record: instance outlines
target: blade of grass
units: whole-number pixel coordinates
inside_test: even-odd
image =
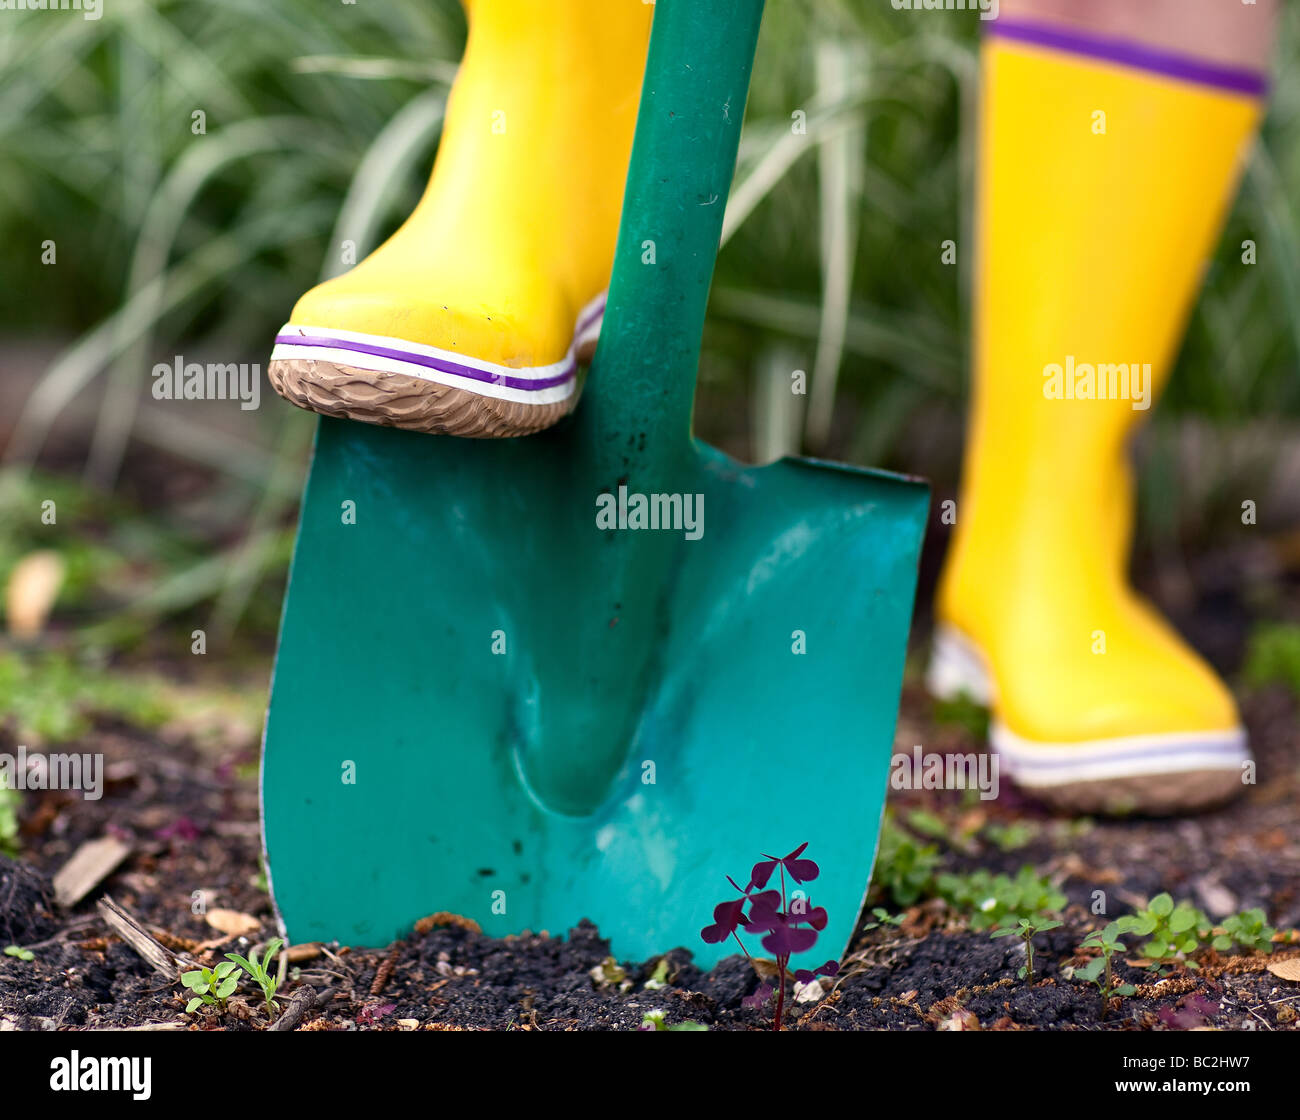
[[[839,370],[843,354],[856,253],[859,215],[861,209],[865,139],[865,116],[860,110],[849,117],[846,127],[822,139],[818,146],[819,211],[822,306],[805,433],[808,444],[816,450],[823,450],[829,440]],[[834,103],[858,99],[865,81],[866,63],[859,50],[831,41],[818,44],[815,59],[819,98]]]

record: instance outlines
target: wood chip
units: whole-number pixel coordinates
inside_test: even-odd
[[[229,909],[215,908],[208,911],[205,916],[207,923],[213,928],[230,937],[245,936],[260,930],[261,921],[245,913]]]
[[[63,584],[66,568],[65,562],[60,554],[51,550],[38,550],[23,556],[13,567],[6,586],[5,605],[7,626],[11,635],[18,640],[29,640],[38,636],[43,630],[52,607]]]
[[[177,979],[182,968],[188,966],[188,962],[164,946],[146,930],[144,926],[128,912],[109,897],[105,896],[97,902],[97,907],[104,921],[153,968],[173,980]]]
[[[57,904],[65,909],[73,907],[124,861],[131,851],[131,847],[118,838],[107,835],[83,844],[53,877],[53,885]]]
[[[316,959],[322,955],[322,945],[318,942],[290,946],[286,951],[288,963],[292,965]]]
[[[110,1032],[148,1032],[171,1031],[181,1031],[189,1029],[189,1023],[185,1021],[171,1021],[167,1022],[148,1023],[135,1026],[122,1027],[96,1028]]]
[[[1268,966],[1268,971],[1281,979],[1293,982],[1300,982],[1300,957],[1270,962]]]
[[[481,926],[475,920],[450,912],[436,912],[417,921],[414,927],[415,932],[422,936],[439,927],[455,927],[474,933],[482,933]]]
[[[982,1029],[978,1017],[972,1012],[964,1008],[955,1011],[952,1016],[942,1021],[937,1029],[941,1031],[978,1031]]]

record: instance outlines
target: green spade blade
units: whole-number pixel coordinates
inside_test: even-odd
[[[698,932],[762,851],[781,856],[806,840],[823,873],[807,892],[831,919],[807,966],[838,955],[849,940],[870,874],[883,804],[928,492],[920,482],[802,458],[752,468],[690,438],[690,414],[707,296],[743,112],[762,0],[658,1],[602,339],[583,401],[572,418],[533,438],[495,441],[455,440],[322,419],[306,491],[273,684],[263,763],[264,842],[276,906],[290,938],[382,946],[435,910],[463,913],[495,935],[595,921],[620,957],[639,959],[684,944],[707,966],[736,947],[704,945]]]

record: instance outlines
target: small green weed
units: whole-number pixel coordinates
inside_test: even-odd
[[[1121,924],[1129,919],[1119,919],[1098,930],[1087,935],[1081,945],[1081,951],[1094,950],[1100,954],[1073,973],[1075,978],[1095,984],[1101,996],[1101,1018],[1105,1020],[1110,1000],[1116,996],[1129,996],[1135,994],[1136,988],[1130,984],[1114,985],[1113,958],[1116,953],[1124,951],[1125,947],[1120,938],[1125,931]]]
[[[981,930],[1010,925],[1023,918],[1032,920],[1044,914],[1059,913],[1066,904],[1066,896],[1054,887],[1048,879],[1038,876],[1031,867],[1025,866],[1013,877],[1003,874],[993,875],[983,869],[967,874],[946,873],[939,876],[937,884],[939,893],[953,908],[968,915],[972,929]]]
[[[1016,924],[1002,927],[993,931],[991,935],[994,939],[1009,936],[1017,936],[1024,943],[1028,962],[1018,970],[1018,976],[1032,986],[1034,979],[1034,950],[1033,939],[1037,934],[1062,926],[1061,921],[1048,918],[1044,915],[1037,915],[1030,918],[1018,918]]]
[[[670,1025],[666,1021],[665,1013],[661,1010],[652,1010],[645,1013],[639,1030],[644,1031],[709,1031],[708,1027],[693,1020],[689,1020]]]
[[[1185,957],[1200,946],[1202,929],[1208,934],[1209,920],[1203,912],[1186,900],[1175,904],[1170,894],[1162,892],[1151,899],[1147,907],[1139,910],[1133,915],[1118,919],[1122,932],[1130,932],[1150,938],[1140,948],[1141,954],[1152,962],[1151,968],[1161,972],[1162,966],[1180,959],[1188,968],[1199,969],[1198,965]]]
[[[899,907],[908,907],[933,891],[934,874],[940,862],[938,847],[920,843],[912,834],[895,824],[890,817],[886,816],[881,835],[873,877],[873,890],[883,900],[887,900]]]
[[[224,1011],[228,997],[236,990],[239,980],[238,965],[227,961],[219,963],[212,968],[202,967],[182,974],[181,981],[183,986],[195,993],[186,1006],[186,1014],[192,1014],[202,1005],[216,1006],[219,1010]]]
[[[875,907],[870,911],[874,921],[866,923],[860,928],[864,932],[887,926],[900,927],[906,917],[901,914],[891,916],[885,908]]]
[[[1300,626],[1293,623],[1269,623],[1256,626],[1249,635],[1243,675],[1247,683],[1255,687],[1262,687],[1272,684],[1282,684],[1294,695],[1300,696]]]
[[[1221,934],[1217,931],[1211,943],[1214,949],[1221,952],[1230,950],[1234,944],[1261,954],[1270,954],[1273,948],[1272,939],[1277,931],[1267,924],[1265,912],[1258,907],[1226,918],[1221,925]]]
[[[269,970],[270,964],[285,942],[279,938],[273,938],[267,947],[263,958],[259,963],[255,957],[249,959],[237,954],[231,953],[226,954],[227,959],[242,968],[253,980],[261,991],[269,1018],[280,1006],[273,998],[279,983],[278,977],[270,975]]]

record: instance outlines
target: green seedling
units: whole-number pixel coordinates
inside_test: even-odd
[[[1216,931],[1212,944],[1213,948],[1221,952],[1230,950],[1234,944],[1251,951],[1263,954],[1272,953],[1272,939],[1277,932],[1274,928],[1267,925],[1265,912],[1258,907],[1224,919],[1220,932]]]
[[[1094,984],[1098,987],[1101,997],[1101,1019],[1105,1019],[1111,998],[1115,996],[1131,996],[1137,991],[1132,984],[1114,985],[1112,960],[1115,954],[1126,949],[1120,938],[1126,930],[1124,926],[1131,924],[1132,918],[1122,918],[1086,936],[1080,950],[1094,950],[1100,954],[1074,972],[1074,977]]]
[[[279,1007],[278,1002],[273,999],[279,983],[278,977],[270,975],[269,970],[271,962],[285,942],[279,938],[274,938],[268,945],[261,962],[257,961],[255,956],[251,959],[232,953],[226,953],[227,960],[233,962],[251,977],[261,991],[269,1018]]]
[[[921,837],[942,842],[952,849],[971,854],[974,850],[974,839],[979,827],[978,822],[964,814],[956,815],[956,819],[950,820],[928,810],[917,809],[907,813],[906,826],[911,832]]]
[[[1034,825],[1024,822],[1015,822],[1005,825],[993,821],[984,828],[983,837],[1005,854],[1025,847],[1034,839],[1037,830]]]
[[[708,1031],[709,1029],[706,1025],[690,1020],[674,1024],[667,1024],[665,1014],[662,1010],[653,1010],[645,1013],[642,1023],[638,1029],[642,1031]]]
[[[875,920],[864,924],[860,929],[864,932],[880,928],[884,926],[901,926],[905,919],[905,914],[891,915],[884,908],[875,907],[870,911]]]
[[[643,985],[644,990],[658,990],[667,988],[669,980],[669,963],[667,958],[661,958],[657,964],[651,976]]]
[[[229,962],[220,962],[212,968],[202,967],[182,974],[181,981],[184,987],[195,993],[186,1006],[186,1014],[192,1014],[202,1005],[215,1006],[224,1012],[227,998],[237,989],[239,978],[237,965]]]
[[[906,819],[907,828],[920,836],[939,841],[947,841],[953,829],[943,818],[932,812],[922,809],[915,809],[908,813]]]
[[[911,834],[886,817],[882,832],[872,881],[875,892],[883,899],[889,899],[898,907],[909,906],[933,891],[934,873],[940,862],[937,846],[920,844]]]
[[[966,875],[950,873],[938,877],[938,893],[955,909],[969,915],[970,927],[976,931],[1014,924],[1020,918],[1033,919],[1044,914],[1059,913],[1067,903],[1066,896],[1054,887],[1048,879],[1036,875],[1031,867],[1025,865],[1014,878],[1004,874],[993,875],[982,869]]]
[[[35,954],[28,949],[15,945],[9,945],[4,950],[4,955],[16,958],[25,962],[29,962],[35,960]]]
[[[991,937],[995,939],[1008,936],[1018,936],[1026,946],[1027,963],[1019,969],[1018,976],[1032,986],[1034,979],[1034,950],[1033,939],[1036,934],[1060,927],[1063,922],[1038,915],[1031,918],[1019,918],[1015,925],[1004,926],[993,931]]]
[[[1180,959],[1189,968],[1194,970],[1200,968],[1195,962],[1185,959],[1187,954],[1197,950],[1202,940],[1201,930],[1208,930],[1209,920],[1206,915],[1186,900],[1175,905],[1170,893],[1163,892],[1152,898],[1146,909],[1139,909],[1134,916],[1118,920],[1126,923],[1123,932],[1132,932],[1150,939],[1140,947],[1141,954],[1152,962],[1150,967],[1156,971],[1162,971],[1162,966]]]
[[[608,956],[590,970],[589,974],[598,988],[616,988],[621,991],[629,991],[634,983],[629,979],[625,970],[614,956]]]

